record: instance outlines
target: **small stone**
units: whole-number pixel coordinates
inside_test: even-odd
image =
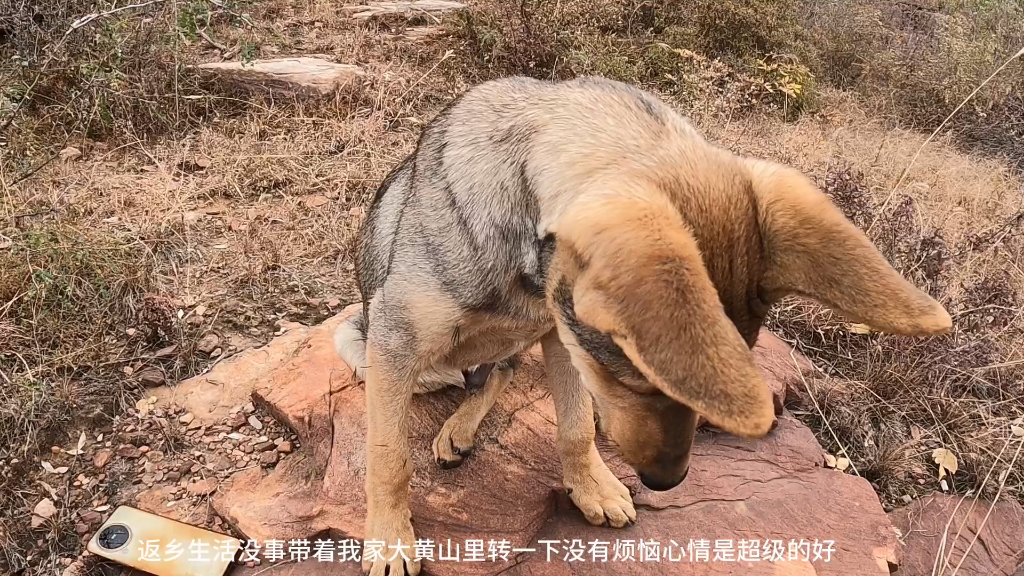
[[[239,412],[237,412],[230,415],[227,420],[227,424],[233,428],[238,428],[245,425],[247,422],[245,415]]]
[[[253,402],[248,402],[248,403],[244,405],[244,409],[245,413],[250,414],[251,414],[255,411],[255,407]]]
[[[75,528],[76,533],[80,535],[84,535],[90,531],[90,526],[82,522],[77,522]]]
[[[139,449],[134,446],[128,445],[121,445],[117,450],[117,455],[123,458],[135,459],[140,457],[140,453]]]
[[[80,513],[80,517],[81,521],[86,523],[90,525],[97,525],[101,524],[103,520],[102,514],[96,511],[91,510],[89,511],[85,511]]]
[[[82,157],[82,151],[75,147],[66,147],[59,152],[59,156],[62,161],[74,161]]]
[[[110,450],[100,449],[102,450],[97,451],[93,458],[93,463],[94,467],[98,469],[102,469],[109,463],[112,453]]]
[[[278,452],[285,454],[289,454],[292,450],[292,446],[291,442],[287,441],[282,441],[277,447]]]
[[[254,449],[252,445],[250,444],[244,444],[240,447],[243,453],[248,454],[252,453]]]
[[[155,387],[164,385],[166,381],[165,375],[159,367],[147,367],[136,373],[136,377],[143,386],[148,387]]]
[[[164,478],[169,482],[176,482],[181,479],[181,474],[176,471],[172,471],[165,474]]]
[[[150,451],[150,447],[146,445],[144,445],[139,447],[139,449],[140,453],[145,454],[149,452]]]
[[[186,489],[189,494],[193,496],[206,496],[212,493],[217,489],[218,483],[215,478],[207,478],[189,484]]]
[[[225,471],[230,470],[233,466],[232,462],[227,457],[223,456],[219,456],[213,465],[213,468],[218,471]]]
[[[220,337],[214,333],[208,333],[200,339],[196,346],[196,350],[206,355],[210,355],[220,346]]]
[[[904,504],[908,504],[912,503],[912,498],[909,494],[905,494],[901,496],[901,500]]]
[[[277,451],[265,451],[260,456],[260,464],[264,466],[272,466],[277,463],[278,455]]]
[[[248,423],[256,430],[262,430],[264,426],[262,422],[252,414],[248,419]]]
[[[253,446],[256,451],[263,452],[269,450],[276,448],[275,447],[274,443],[270,441],[264,441]]]
[[[190,413],[186,413],[186,414],[179,417],[179,423],[183,425],[187,425],[193,422],[195,418],[194,414]]]

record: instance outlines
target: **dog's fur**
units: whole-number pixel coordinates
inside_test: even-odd
[[[359,238],[357,275],[364,308],[335,333],[337,351],[365,382],[368,407],[367,539],[411,545],[414,537],[409,512],[409,409],[412,393],[465,383],[471,392],[434,441],[434,455],[444,467],[456,466],[472,449],[475,430],[513,374],[517,355],[540,341],[557,416],[557,443],[566,488],[589,521],[620,527],[636,518],[629,492],[608,469],[595,449],[595,408],[602,430],[649,488],[668,489],[685,478],[698,412],[723,431],[746,437],[766,435],[774,420],[772,399],[750,352],[771,303],[790,293],[812,298],[878,330],[904,334],[940,334],[951,328],[950,316],[937,302],[908,283],[806,177],[790,168],[733,154],[704,140],[685,119],[650,94],[617,82],[592,77],[557,83],[512,77],[480,84],[438,115],[422,132],[416,151],[390,173],[378,189]],[[390,564],[390,574],[418,573],[420,565],[397,556]],[[364,570],[382,576],[389,561],[364,558]]]

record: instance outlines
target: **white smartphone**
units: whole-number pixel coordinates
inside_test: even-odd
[[[127,506],[117,508],[89,541],[86,549],[93,554],[156,576],[222,576],[234,560],[242,545],[241,541],[226,535],[193,526]]]

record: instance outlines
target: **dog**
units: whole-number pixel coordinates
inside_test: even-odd
[[[459,465],[473,450],[475,430],[513,376],[518,356],[539,341],[557,417],[557,447],[569,496],[590,523],[621,527],[637,519],[629,491],[606,466],[594,445],[597,426],[649,490],[668,490],[685,479],[699,414],[724,432],[751,439],[765,435],[775,422],[772,397],[750,353],[771,304],[788,295],[807,297],[882,332],[911,335],[943,334],[951,329],[951,317],[940,304],[903,278],[810,180],[795,169],[764,160],[736,155],[707,141],[684,117],[653,95],[620,82],[594,77],[557,82],[514,77],[484,82],[466,92],[424,127],[415,150],[388,174],[375,193],[357,240],[356,270],[363,308],[339,326],[334,336],[337,352],[365,384],[368,423],[366,539],[387,542],[389,554],[363,559],[363,570],[375,576],[420,573],[419,561],[390,552],[415,542],[408,502],[412,465],[408,440],[411,395],[453,385],[467,388],[466,398],[432,443],[436,460],[445,469]]]

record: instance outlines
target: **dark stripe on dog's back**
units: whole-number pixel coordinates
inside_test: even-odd
[[[626,381],[632,379],[643,379],[642,375],[610,336],[598,330],[579,321],[575,313],[572,291],[568,283],[563,278],[556,287],[553,294],[554,301],[558,308],[561,316],[566,325],[575,336],[580,347],[609,372],[612,376],[621,381]]]

